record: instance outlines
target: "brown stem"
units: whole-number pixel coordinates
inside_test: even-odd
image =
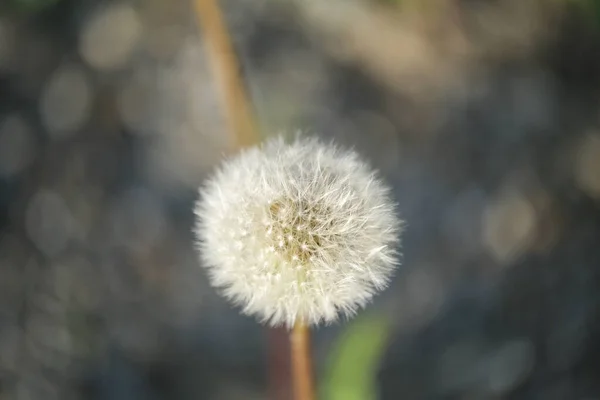
[[[219,89],[222,93],[226,116],[229,126],[236,138],[237,147],[243,147],[253,145],[259,142],[260,138],[258,134],[250,103],[244,87],[239,68],[239,64],[233,48],[232,42],[225,23],[217,0],[194,0],[195,12],[203,33],[204,39],[208,48],[209,56]]]
[[[277,328],[267,328],[268,336],[268,384],[268,400],[291,400],[291,392],[292,383],[290,371],[290,347],[288,335],[289,333],[287,329],[281,327]]]
[[[305,324],[297,321],[290,335],[292,366],[292,371],[294,395],[294,400],[314,400],[315,398],[311,359],[310,330]]]

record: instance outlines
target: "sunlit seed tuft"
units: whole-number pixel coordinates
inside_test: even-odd
[[[271,324],[292,326],[298,319],[310,324],[333,321],[340,315],[351,315],[366,304],[378,290],[386,286],[397,264],[401,221],[397,218],[388,189],[354,152],[341,150],[332,145],[326,145],[315,139],[300,138],[288,143],[279,138],[242,152],[222,165],[200,190],[200,198],[195,207],[197,218],[195,231],[202,260],[212,284],[221,289],[226,297],[243,307],[243,311]]]

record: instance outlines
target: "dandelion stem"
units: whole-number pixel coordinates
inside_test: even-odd
[[[310,330],[306,325],[297,321],[290,335],[293,383],[294,395],[294,400],[315,400],[311,358]]]
[[[237,58],[217,0],[194,0],[194,4],[196,16],[202,30],[218,88],[221,92],[227,121],[236,139],[236,146],[242,147],[255,145],[260,140],[252,110],[239,69],[240,65]]]

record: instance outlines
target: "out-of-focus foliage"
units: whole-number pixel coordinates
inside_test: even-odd
[[[346,328],[334,347],[330,350],[331,354],[326,373],[321,381],[320,398],[327,400],[375,400],[377,396],[377,377],[380,363],[389,334],[389,323],[386,316],[372,314],[359,317]]]
[[[52,6],[61,1],[62,0],[6,0],[10,9],[15,10],[19,12],[34,13],[45,10]]]
[[[600,0],[569,0],[576,4],[576,6],[580,7],[582,13],[598,28],[600,27]]]

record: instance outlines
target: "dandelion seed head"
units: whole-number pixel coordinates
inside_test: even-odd
[[[401,222],[396,215],[388,187],[377,178],[375,173],[355,152],[342,150],[313,138],[300,137],[291,142],[278,138],[244,151],[224,163],[200,190],[200,197],[195,208],[197,219],[195,230],[201,257],[213,286],[220,288],[225,296],[242,307],[244,313],[255,316],[273,326],[284,325],[291,327],[298,319],[308,324],[331,323],[341,316],[349,317],[369,302],[375,293],[386,286],[397,264]]]

